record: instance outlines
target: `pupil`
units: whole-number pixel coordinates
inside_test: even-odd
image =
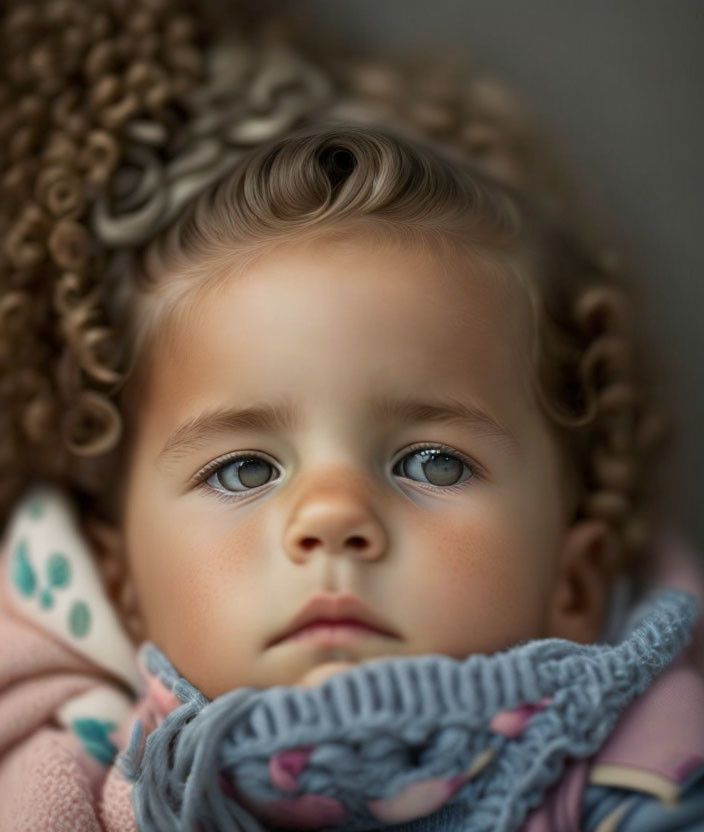
[[[267,470],[270,466],[262,460],[246,460],[240,466],[238,471],[240,480],[243,485],[250,487],[257,487],[264,484],[268,479],[268,474]]]
[[[446,455],[437,455],[423,464],[424,473],[433,484],[441,486],[446,486],[456,483],[461,474],[462,463],[456,458]]]
[[[247,460],[230,463],[218,472],[218,478],[224,486],[234,491],[243,491],[242,485],[246,488],[256,488],[268,482],[270,465],[266,461],[257,459],[247,459]]]

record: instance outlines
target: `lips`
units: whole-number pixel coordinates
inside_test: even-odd
[[[349,636],[373,633],[396,639],[401,638],[383,619],[363,604],[361,600],[352,595],[319,594],[310,599],[293,620],[284,630],[276,634],[267,646],[273,646],[295,636],[298,638],[310,636],[323,632],[340,637],[345,634]]]

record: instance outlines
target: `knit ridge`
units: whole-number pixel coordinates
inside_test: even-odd
[[[537,639],[491,655],[474,654],[462,661],[438,654],[386,659],[365,663],[335,675],[317,687],[278,686],[266,689],[240,688],[211,701],[180,675],[152,642],[140,647],[140,661],[183,702],[141,743],[137,741],[139,725],[120,765],[134,782],[133,803],[140,830],[204,829],[261,832],[268,829],[257,816],[257,808],[285,798],[316,795],[341,802],[345,819],[338,824],[303,827],[350,832],[387,828],[408,832],[433,829],[422,816],[399,825],[385,825],[373,813],[374,802],[392,798],[417,782],[462,776],[483,754],[491,758],[459,787],[438,814],[463,820],[437,828],[477,832],[515,832],[549,786],[559,778],[567,758],[585,758],[595,753],[607,738],[620,714],[689,643],[698,608],[695,597],[671,588],[648,597],[630,617],[630,634],[618,644],[583,645],[563,639]],[[272,783],[269,760],[292,749],[312,749],[291,793]],[[495,716],[529,704],[537,707],[519,736],[507,736],[489,727]]]

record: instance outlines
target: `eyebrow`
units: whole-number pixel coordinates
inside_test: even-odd
[[[246,408],[230,407],[211,409],[182,423],[168,439],[156,460],[162,463],[168,460],[174,461],[212,440],[221,436],[244,430],[271,432],[293,430],[300,426],[300,420],[291,402],[285,398],[275,402],[254,405]],[[374,419],[408,424],[419,422],[457,424],[495,441],[510,453],[518,452],[519,444],[513,434],[488,413],[477,406],[464,403],[453,398],[421,399],[408,397],[399,399],[383,396],[372,400],[371,412]]]

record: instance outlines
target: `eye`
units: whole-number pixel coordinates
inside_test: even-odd
[[[262,457],[252,455],[248,456],[240,456],[219,461],[198,476],[199,481],[202,486],[207,485],[217,492],[229,494],[236,493],[245,493],[250,490],[258,488],[270,482],[274,466]]]
[[[456,451],[443,447],[426,447],[414,449],[402,458],[393,469],[393,473],[398,473],[402,476],[438,487],[453,488],[476,476],[475,466],[463,455]],[[468,475],[464,476],[467,471]]]
[[[479,466],[459,452],[445,446],[415,446],[394,466],[393,473],[417,481],[421,484],[447,490],[460,489],[465,482],[478,476],[480,472]],[[242,453],[214,461],[193,477],[196,487],[225,500],[243,496],[274,481],[273,477],[276,467],[265,458],[253,453]]]

